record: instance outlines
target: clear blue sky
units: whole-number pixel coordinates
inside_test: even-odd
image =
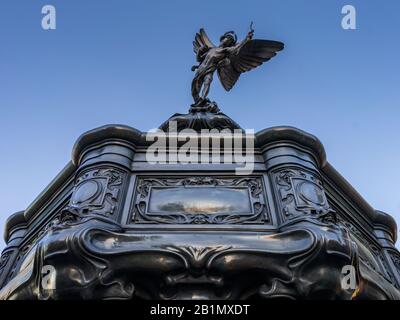
[[[390,213],[400,222],[400,150],[399,146],[400,130],[400,63],[399,20],[400,4],[398,0],[376,1],[336,0],[188,1],[154,1],[2,0],[0,4],[0,146],[1,154],[0,167],[2,179],[0,186],[0,226],[12,212],[24,209],[68,162],[74,141],[82,132],[104,124],[119,123],[146,130],[156,127],[175,112],[185,112],[191,103],[190,86],[194,56],[192,49],[193,36],[200,27],[205,27],[214,42],[223,32],[234,29],[241,38],[246,34],[250,21],[255,21],[255,37],[284,41],[287,48],[278,57],[255,71],[245,74],[228,95],[216,80],[210,94],[223,110],[245,128],[261,129],[278,125],[293,125],[318,136],[325,146],[329,160],[374,207]],[[50,3],[57,8],[57,30],[44,32],[41,27],[41,7]],[[341,7],[350,3],[357,8],[357,30],[342,30],[341,25]]]

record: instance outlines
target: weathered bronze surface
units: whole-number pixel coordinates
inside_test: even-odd
[[[6,247],[0,259],[0,299],[266,299],[275,298],[298,299],[400,299],[400,253],[395,247],[397,227],[392,217],[371,207],[327,161],[323,145],[316,137],[293,127],[272,127],[255,134],[254,169],[251,175],[239,176],[235,174],[238,163],[181,164],[171,163],[149,164],[146,160],[146,151],[150,145],[145,133],[124,125],[108,125],[86,132],[77,141],[73,149],[71,161],[27,209],[16,213],[8,219],[5,231]],[[206,99],[213,72],[217,70],[224,88],[230,90],[242,72],[249,70],[267,60],[284,47],[281,43],[252,39],[252,30],[243,42],[236,44],[236,37],[230,32],[223,36],[219,47],[214,47],[201,29],[194,43],[199,63],[192,90],[195,101],[188,114],[177,114],[169,119],[177,121],[173,134],[185,129],[240,129],[239,125],[218,110],[218,106]],[[355,287],[343,287],[343,270],[344,266],[352,266],[356,277]],[[168,120],[160,127],[171,132]],[[162,152],[173,152],[168,148]]]

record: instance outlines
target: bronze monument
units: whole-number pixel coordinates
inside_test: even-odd
[[[145,133],[124,125],[106,125],[80,135],[74,146],[71,161],[27,209],[9,216],[5,230],[6,247],[2,253],[0,267],[0,299],[166,299],[332,299],[351,300],[374,299],[400,299],[400,252],[396,249],[397,227],[392,217],[371,207],[327,160],[323,145],[316,137],[293,127],[271,127],[255,133],[253,172],[244,176],[237,175],[238,162],[180,164],[173,162],[150,164],[145,158],[151,145]],[[195,38],[194,48],[199,64],[192,85],[194,103],[187,114],[176,114],[160,126],[168,142],[186,129],[193,129],[190,134],[206,129],[242,130],[239,125],[220,111],[207,97],[215,70],[225,89],[231,90],[241,73],[257,67],[283,49],[283,43],[264,40],[252,40],[253,29],[239,44],[233,31],[223,35],[219,46],[214,46],[202,28]],[[159,153],[169,155],[186,142],[179,141],[175,145],[160,149]],[[213,149],[197,151],[196,155],[211,159]],[[169,127],[169,121],[177,121],[174,130]],[[352,281],[344,281],[349,274]]]
[[[217,71],[220,80],[225,90],[228,91],[232,89],[239,77],[241,73],[249,71],[259,66],[273,57],[284,48],[284,44],[276,41],[262,40],[253,40],[254,30],[251,23],[250,30],[243,41],[237,43],[237,37],[234,31],[230,31],[221,36],[219,45],[215,46],[208,37],[203,28],[197,33],[193,42],[193,48],[199,65],[192,67],[192,71],[197,71],[192,82],[192,95],[196,105],[204,104],[208,95],[214,72]]]

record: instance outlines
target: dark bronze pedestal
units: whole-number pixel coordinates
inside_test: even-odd
[[[72,160],[27,210],[12,215],[7,222],[5,237],[7,246],[2,255],[0,271],[1,299],[257,299],[270,298],[315,299],[400,299],[400,256],[394,245],[396,238],[396,224],[391,217],[370,207],[365,201],[327,162],[322,144],[313,136],[293,127],[278,127],[266,129],[255,135],[255,171],[249,176],[235,176],[236,164],[149,164],[144,160],[148,144],[143,133],[129,127],[112,125],[98,128],[82,135],[74,146]],[[185,201],[194,195],[206,201],[208,194],[215,203],[214,212],[208,213],[187,210]],[[355,272],[356,288],[345,288],[342,284],[344,266],[351,266]],[[198,125],[192,114],[188,123],[184,115],[179,115],[182,123]],[[164,201],[177,198],[182,199],[178,207]]]

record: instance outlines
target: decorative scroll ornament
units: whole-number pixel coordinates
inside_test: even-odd
[[[112,224],[97,217],[69,227],[57,230],[40,239],[24,258],[24,272],[19,272],[13,282],[9,282],[0,292],[0,299],[168,299],[248,299],[252,297],[300,299],[316,297],[330,299],[349,299],[354,295],[355,289],[341,289],[341,270],[344,265],[355,264],[357,252],[345,233],[334,225],[323,227],[310,223],[283,230],[279,233],[261,236],[256,233],[239,234],[229,233],[224,236],[214,233],[208,234],[200,231],[195,234],[186,233],[155,235],[140,232],[128,233],[116,224]],[[50,264],[56,269],[55,290],[47,290],[41,287],[41,267]],[[320,275],[322,269],[328,275],[322,282]],[[376,287],[376,292],[385,294],[385,288]]]
[[[285,169],[275,173],[276,186],[282,207],[284,220],[295,218],[300,216],[309,215],[314,216],[323,221],[334,221],[336,220],[334,212],[330,207],[325,195],[325,192],[321,180],[313,174],[303,170],[293,169]]]
[[[394,265],[396,269],[400,280],[400,254],[397,252],[389,252],[390,258],[391,258]],[[397,284],[397,288],[399,288],[400,290],[400,283],[398,282],[394,282]]]
[[[2,274],[3,270],[7,264],[9,260],[11,254],[10,252],[6,252],[2,254],[0,260],[0,275]]]
[[[390,252],[390,255],[393,261],[393,262],[397,269],[400,275],[400,256],[399,254],[394,252]]]
[[[342,217],[346,216],[339,210],[341,209],[335,209],[338,213],[336,216],[337,220],[337,224],[348,230],[351,237],[357,244],[358,250],[358,258],[366,265],[372,270],[377,273],[398,288],[399,287],[387,262],[385,258],[382,250],[373,241],[360,231],[360,229],[353,224],[348,221]]]
[[[70,207],[83,214],[93,212],[96,214],[107,216],[113,216],[116,211],[118,204],[118,199],[125,174],[123,171],[113,168],[103,168],[99,169],[94,169],[87,171],[80,175],[76,182],[70,203]]]

